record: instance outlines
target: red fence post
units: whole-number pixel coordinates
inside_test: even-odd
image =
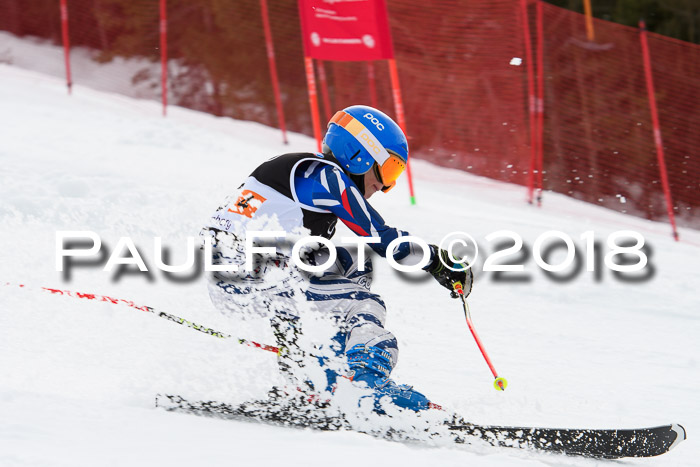
[[[528,85],[528,99],[530,131],[530,153],[531,155],[530,168],[528,175],[528,202],[533,204],[534,180],[534,175],[536,164],[536,113],[535,90],[533,67],[533,57],[530,33],[528,14],[527,0],[520,0],[521,19],[522,23],[525,48],[525,56]]]
[[[538,206],[541,206],[543,186],[543,145],[544,131],[543,127],[544,123],[544,68],[543,64],[544,58],[543,53],[543,21],[542,0],[537,0],[536,9],[536,32],[537,36],[536,40],[537,56],[537,97],[536,101],[537,123],[537,136],[536,159],[537,181],[536,179],[537,191],[536,197]]]
[[[317,149],[320,153],[322,150],[321,142],[320,119],[318,105],[318,99],[315,80],[314,71],[313,59],[307,56],[305,59],[305,66],[309,100],[310,108],[312,116],[312,123],[314,135],[317,142]]]
[[[160,0],[160,36],[161,58],[161,80],[162,94],[163,116],[166,116],[167,110],[167,0]]]
[[[640,29],[640,39],[646,80],[646,84],[648,95],[657,155],[662,185],[666,201],[666,205],[674,239],[678,242],[679,236],[677,231],[669,182],[665,162],[662,136],[659,121],[655,96],[650,56],[648,47],[646,26],[644,21],[640,21],[639,25]]]
[[[66,76],[68,90],[69,96],[72,92],[72,81],[70,63],[70,45],[69,40],[68,15],[67,0],[61,0],[60,7],[62,30],[62,37],[64,49]]]
[[[390,74],[395,111],[399,125],[408,139],[408,134],[406,130],[406,126],[404,110],[400,86],[398,72],[395,60],[393,59],[389,59]],[[416,204],[411,168],[409,159],[407,161],[407,165],[406,169],[409,186],[410,201],[412,205]]]
[[[317,60],[317,69],[319,77],[324,108],[327,122],[331,120],[332,114],[330,103],[324,62],[321,60]]]
[[[284,144],[288,144],[284,114],[281,100],[274,48],[271,30],[269,22],[269,16],[266,0],[260,0],[261,12],[265,36],[268,61],[275,100],[279,124],[283,137]]]

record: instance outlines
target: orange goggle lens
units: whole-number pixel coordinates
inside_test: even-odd
[[[390,153],[390,158],[386,160],[382,166],[378,166],[378,173],[380,181],[385,187],[381,191],[387,192],[396,185],[396,181],[406,168],[406,164],[399,156]]]

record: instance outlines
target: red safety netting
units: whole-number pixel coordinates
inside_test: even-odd
[[[489,177],[524,184],[529,161],[527,124],[523,68],[510,65],[512,57],[522,57],[523,37],[519,13],[519,2],[511,0],[489,1],[443,1],[426,8],[423,1],[389,2],[389,15],[394,39],[395,57],[399,71],[410,145],[413,155],[445,166],[458,168]],[[359,102],[372,104],[366,63],[343,63],[333,65],[337,100],[334,104],[339,107]],[[387,64],[376,62],[378,105],[394,115]]]
[[[663,36],[649,33],[648,39],[658,107],[661,132],[665,151],[665,157],[674,209],[680,223],[700,228],[700,46],[676,40]],[[655,204],[653,213],[649,213],[649,217],[658,219],[658,208]],[[653,183],[658,186],[657,176]]]
[[[538,58],[544,59],[544,142],[543,149],[544,189],[651,219],[667,219],[644,71],[639,30],[595,19],[595,40],[587,41],[584,15],[542,3],[542,31],[537,30],[536,2],[529,1],[529,27],[534,52],[538,33],[543,35],[543,53],[527,61],[520,0],[438,0],[427,5],[419,0],[387,0],[412,156],[477,174],[524,185],[530,181],[531,145],[527,65],[536,71]],[[265,41],[260,0],[167,0],[168,103],[279,127]],[[67,0],[74,82],[151,100],[161,100],[160,0]],[[651,33],[647,34],[674,213],[681,225],[699,225],[700,119],[700,47]],[[296,0],[267,0],[286,129],[313,135],[308,99],[298,9]],[[325,122],[336,109],[359,103],[377,106],[395,117],[387,62],[315,62],[321,119]],[[60,0],[0,0],[0,29],[21,36],[41,36],[61,45]],[[102,66],[82,67],[78,55]]]
[[[0,30],[7,31],[18,36],[33,36],[52,39],[55,43],[60,43],[61,39],[60,10],[60,3],[56,0],[37,0],[30,2],[23,2],[19,0],[4,0],[0,2]]]
[[[595,41],[587,41],[583,16],[548,4],[543,4],[543,22],[545,87],[544,160],[544,188],[621,211],[652,219],[668,219],[655,144],[639,30],[600,20],[594,21]],[[698,130],[700,126],[700,108],[698,98],[700,87],[700,47],[648,33],[649,46],[664,149],[675,213],[686,224],[692,221],[694,207],[700,204],[698,185]]]
[[[167,0],[169,89],[172,104],[188,107],[217,115],[255,121],[272,126],[279,126],[267,55],[260,0],[223,1],[217,2],[181,0]],[[304,66],[297,7],[293,0],[281,1],[268,1],[269,19],[272,34],[277,72],[288,130],[312,134],[304,70]]]
[[[71,74],[73,83],[86,83],[95,88],[143,99],[160,99],[161,95],[159,59],[159,6],[157,1],[135,2],[126,2],[111,0],[67,0],[68,26],[71,49]],[[57,28],[61,28],[60,16],[54,21]],[[57,8],[60,0],[55,0],[50,3]],[[95,63],[102,65],[96,68]]]

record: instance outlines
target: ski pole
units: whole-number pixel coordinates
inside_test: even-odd
[[[504,391],[508,384],[506,379],[502,377],[499,377],[488,355],[485,350],[481,341],[472,323],[470,312],[466,299],[464,295],[463,286],[461,282],[456,282],[452,284],[455,291],[461,299],[463,305],[466,321],[475,341],[481,352],[494,377],[494,388],[497,390]]]
[[[157,310],[152,307],[143,305],[137,305],[133,301],[95,294],[78,292],[62,289],[56,289],[43,287],[39,289],[48,292],[54,295],[68,296],[74,298],[100,301],[101,302],[108,302],[117,305],[124,305],[138,310],[152,313],[157,316],[212,336],[224,339],[231,339],[240,344],[274,353],[279,355],[280,350],[278,347],[242,338],[235,337],[195,323],[185,319],[166,312]],[[28,288],[23,284],[17,284],[21,288]],[[8,282],[4,285],[14,285]]]
[[[279,356],[284,350],[278,347],[242,338],[235,337],[195,323],[185,319],[163,311],[159,311],[149,306],[135,304],[133,301],[96,294],[76,292],[63,289],[56,289],[44,287],[40,287],[39,289],[55,295],[67,296],[73,298],[92,300],[111,303],[117,305],[125,305],[134,309],[151,313],[175,323],[180,324],[206,334],[223,339],[231,339],[240,344],[274,353]],[[33,289],[23,284],[13,284],[5,281],[5,286],[11,286],[15,285],[24,289]],[[439,410],[443,410],[441,406],[435,403],[429,401],[429,408]],[[351,377],[344,375],[337,375],[347,379],[353,381]],[[319,358],[320,357],[310,354],[312,357]]]

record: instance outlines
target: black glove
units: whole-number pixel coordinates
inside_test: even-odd
[[[451,291],[451,298],[457,298],[458,296],[454,289],[454,284],[458,282],[462,284],[465,299],[470,293],[472,288],[473,276],[471,268],[454,271],[445,266],[445,264],[450,265],[454,268],[465,268],[470,265],[467,263],[454,263],[450,258],[447,250],[440,249],[434,245],[429,245],[433,254],[433,261],[426,269],[440,284]]]

